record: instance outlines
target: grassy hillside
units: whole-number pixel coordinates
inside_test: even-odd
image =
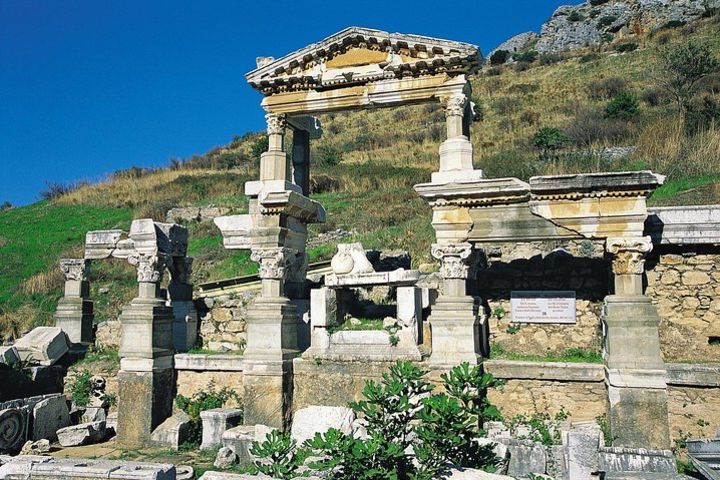
[[[668,175],[667,184],[656,192],[650,203],[658,204],[720,203],[720,75],[710,75],[699,84],[693,99],[693,111],[703,113],[703,128],[690,127],[690,121],[659,85],[663,74],[661,61],[667,49],[692,39],[710,44],[713,56],[720,57],[720,21],[716,16],[678,29],[668,29],[619,41],[621,45],[634,44],[629,48],[613,44],[564,56],[538,56],[534,61],[502,66],[488,66],[471,79],[479,118],[472,128],[476,165],[492,177],[515,176],[525,179],[538,174],[649,168]],[[267,143],[261,134],[249,133],[206,153],[155,171],[136,168],[115,173],[102,183],[81,186],[50,201],[0,212],[0,335],[7,337],[36,324],[49,322],[61,290],[61,279],[56,267],[58,258],[81,255],[82,240],[86,230],[116,227],[127,228],[132,218],[150,217],[163,221],[166,210],[177,205],[226,205],[241,213],[248,209],[242,190],[244,182],[257,177],[258,157]],[[427,180],[438,165],[438,147],[444,136],[444,115],[437,104],[323,115],[324,137],[312,144],[314,196],[328,209],[328,223],[311,227],[311,235],[340,228],[357,230],[356,238],[369,248],[410,250],[414,265],[431,262],[428,249],[433,237],[429,209],[411,187]],[[245,252],[227,252],[222,246],[222,238],[213,224],[191,224],[189,252],[195,259],[195,283],[254,272],[256,268]],[[115,317],[121,305],[132,297],[135,287],[133,269],[121,262],[96,262],[91,276],[98,320]],[[533,136],[544,127],[559,129],[563,137],[560,148],[543,151],[534,145]],[[618,117],[609,115],[609,106],[628,93],[635,106]],[[330,257],[335,250],[332,243],[310,249],[311,260]],[[602,152],[608,147],[637,147],[630,156],[614,157]]]

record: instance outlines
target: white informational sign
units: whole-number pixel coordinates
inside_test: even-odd
[[[545,323],[572,324],[576,323],[575,291],[511,291],[511,308],[512,322],[523,323]]]

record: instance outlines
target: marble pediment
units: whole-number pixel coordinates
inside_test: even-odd
[[[267,57],[258,58],[258,67],[245,76],[249,84],[266,95],[296,91],[319,90],[364,84],[389,79],[445,74],[450,76],[475,72],[480,64],[482,57],[478,47],[471,44],[417,35],[410,35],[357,27],[350,27],[327,38],[278,59]]]

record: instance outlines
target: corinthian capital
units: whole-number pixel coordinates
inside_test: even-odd
[[[471,270],[472,248],[472,244],[466,243],[448,244],[432,244],[431,253],[433,257],[441,261],[440,275],[445,279],[467,279],[470,275]]]
[[[463,116],[467,102],[467,97],[463,94],[457,94],[448,97],[444,97],[441,101],[446,117],[455,116]]]
[[[156,255],[134,254],[128,257],[128,262],[137,267],[137,281],[143,283],[157,283],[161,281],[167,262],[167,256],[160,254]]]
[[[277,135],[284,135],[287,124],[286,118],[286,114],[274,114],[270,113],[265,115],[267,123],[267,133],[270,135],[276,134]]]
[[[295,259],[298,251],[282,247],[273,248],[253,249],[251,252],[251,260],[259,263],[259,277],[262,279],[284,280],[288,274],[290,265]]]
[[[64,276],[66,281],[86,281],[89,268],[89,262],[84,259],[60,259],[60,268]]]
[[[641,275],[644,271],[645,257],[653,248],[651,237],[647,236],[643,237],[622,237],[608,238],[606,242],[606,249],[612,256],[612,263],[613,273],[617,275],[626,275],[630,274]]]

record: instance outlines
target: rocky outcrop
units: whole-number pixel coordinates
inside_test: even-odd
[[[533,49],[541,53],[556,53],[600,44],[611,40],[645,33],[673,22],[691,22],[703,16],[709,9],[720,8],[720,0],[620,0],[614,1],[592,0],[573,6],[562,6],[557,9],[549,20],[543,24],[539,36],[530,32],[515,36],[505,42],[495,50],[506,50],[512,53]]]

